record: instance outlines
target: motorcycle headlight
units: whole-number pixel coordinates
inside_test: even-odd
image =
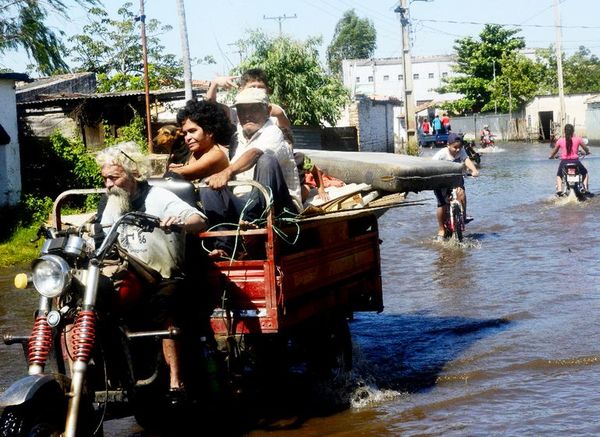
[[[43,296],[49,298],[53,298],[59,296],[70,285],[71,279],[70,267],[66,261],[60,257],[55,255],[45,255],[36,260],[33,266],[33,283],[38,292]]]

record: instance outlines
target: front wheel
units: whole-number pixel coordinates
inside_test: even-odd
[[[36,393],[33,398],[20,405],[6,407],[0,418],[0,437],[24,437],[28,436],[43,437],[58,437],[64,434],[67,405],[67,399],[57,386],[48,386]],[[83,403],[80,407],[80,418],[78,422],[78,436],[103,436],[102,426],[98,426],[92,404],[89,400],[82,399]]]
[[[57,437],[62,434],[64,426],[64,414],[59,414],[59,412],[41,411],[31,403],[27,403],[19,406],[6,407],[0,419],[0,436],[5,437],[23,437],[27,436],[46,437]]]
[[[464,221],[463,214],[462,210],[460,206],[455,204],[453,205],[451,210],[453,226],[453,238],[462,243],[463,239]]]

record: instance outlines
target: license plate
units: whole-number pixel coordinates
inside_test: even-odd
[[[567,182],[571,182],[575,183],[579,182],[579,175],[567,175]]]

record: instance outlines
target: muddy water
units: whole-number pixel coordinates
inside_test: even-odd
[[[298,436],[351,435],[596,435],[600,433],[600,317],[600,227],[597,222],[600,208],[600,151],[596,147],[584,162],[591,171],[591,187],[599,196],[584,204],[552,198],[557,161],[548,160],[548,145],[510,144],[482,157],[481,178],[466,180],[470,214],[476,218],[468,227],[466,244],[460,246],[432,241],[436,232],[435,205],[431,191],[410,197],[423,200],[424,205],[388,211],[380,220],[385,306],[383,314],[358,314],[351,327],[355,345],[355,373],[351,407],[335,414],[314,415],[292,422],[284,420],[270,430],[252,429],[250,436],[275,435]],[[3,332],[19,325],[22,318],[29,318],[34,299],[13,290],[6,281],[11,271],[0,271],[0,328]],[[22,372],[20,351],[0,344],[0,389]],[[130,420],[106,424],[106,435],[132,435],[138,430]]]

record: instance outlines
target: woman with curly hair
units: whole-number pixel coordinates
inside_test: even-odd
[[[228,117],[221,107],[215,103],[206,101],[191,101],[186,102],[186,106],[177,113],[177,122],[181,127],[185,143],[191,152],[190,156],[187,162],[183,164],[170,164],[168,173],[174,173],[190,181],[199,180],[225,169],[229,164],[226,146],[229,145],[234,129]]]

